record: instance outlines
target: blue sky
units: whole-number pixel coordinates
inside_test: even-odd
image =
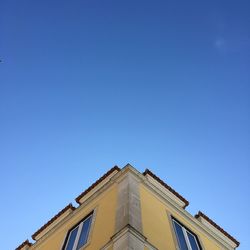
[[[12,250],[34,232],[93,182],[114,165],[124,166],[128,162],[141,171],[148,167],[190,201],[189,212],[194,214],[200,209],[241,242],[239,249],[250,249],[249,209],[250,203],[250,62],[250,4],[249,0],[173,1],[132,1],[90,0],[62,1],[0,0],[0,99],[0,158],[1,176],[0,189],[1,249]]]

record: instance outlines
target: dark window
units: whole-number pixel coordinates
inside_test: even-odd
[[[173,223],[177,239],[180,250],[201,250],[201,248],[198,242],[197,236],[185,227],[180,223],[177,220],[173,219]]]
[[[189,241],[192,248],[192,250],[199,250],[199,247],[196,240],[195,236],[191,234],[188,232],[187,231]]]
[[[80,235],[78,242],[77,248],[76,249],[78,250],[79,249],[86,244],[88,237],[90,227],[92,219],[92,216],[89,217],[84,221]]]
[[[66,239],[66,242],[63,248],[63,250],[78,250],[87,243],[90,229],[93,215],[91,214],[88,216],[76,226],[72,229],[69,231],[68,236]]]
[[[69,237],[67,244],[67,247],[64,249],[68,250],[72,250],[74,245],[75,239],[78,231],[78,227],[77,227],[71,231]]]

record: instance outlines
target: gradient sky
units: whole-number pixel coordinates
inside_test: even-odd
[[[250,100],[250,0],[171,1],[125,0],[82,0],[68,1],[0,0],[0,98],[0,164],[1,170],[0,193],[1,197],[0,216],[1,250],[12,250],[70,202],[99,177],[116,164],[122,168],[128,162],[140,171],[149,168],[191,202],[187,210],[193,215],[200,209],[241,242],[240,250],[250,249]]]

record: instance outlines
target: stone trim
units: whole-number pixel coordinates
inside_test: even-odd
[[[200,221],[194,218],[191,214],[181,207],[167,195],[162,192],[162,191],[158,189],[147,180],[145,182],[144,180],[145,188],[149,189],[156,197],[161,199],[166,205],[173,209],[181,216],[190,222],[193,226],[197,228],[197,230],[201,230],[208,236],[222,246],[227,249],[231,250],[235,248],[229,243],[229,239],[222,234],[219,234],[210,228],[201,223]]]
[[[115,231],[118,232],[128,224],[130,225],[138,231],[142,233],[141,209],[140,201],[139,184],[138,180],[132,173],[128,172],[123,176],[123,178],[119,180],[118,185],[117,209],[116,212],[116,220]]]
[[[102,186],[107,182],[108,182],[113,175],[121,170],[120,169],[118,166],[115,166],[112,168],[101,177],[94,183],[88,188],[84,191],[76,198],[75,199],[76,202],[81,205],[83,203],[82,198],[88,194],[89,192],[93,190],[94,192],[97,190],[94,190],[98,185],[102,183],[101,187]],[[105,181],[105,179],[108,177],[110,177],[110,178]],[[111,175],[112,173],[112,176]]]
[[[241,244],[235,238],[228,233],[222,228],[218,225],[212,220],[210,218],[200,211],[195,216],[195,218],[199,220],[201,223],[209,228],[211,229],[209,230],[218,230],[219,235],[220,233],[222,234],[232,241],[232,242],[236,245],[232,247],[237,247]],[[208,223],[210,224],[207,224]]]
[[[107,250],[111,247],[115,250],[125,250],[123,249],[130,250],[144,250],[146,246],[149,250],[159,250],[149,242],[148,243],[147,238],[138,231],[135,228],[128,224],[118,232],[112,236],[109,242],[99,250]]]
[[[186,208],[189,204],[189,202],[182,196],[167,184],[163,181],[157,176],[154,174],[148,169],[146,169],[143,173],[144,176],[150,176],[165,188],[180,200],[184,203],[183,209],[184,208]]]
[[[64,208],[57,214],[45,224],[32,235],[32,239],[37,241],[38,240],[51,228],[53,227],[66,217],[69,214],[76,209],[71,203]],[[46,229],[46,232],[45,231]]]
[[[29,249],[30,246],[32,246],[32,242],[31,244],[28,239],[26,240],[22,243],[22,244],[18,246],[15,250],[24,250]]]

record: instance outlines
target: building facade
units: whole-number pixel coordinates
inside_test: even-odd
[[[111,169],[75,199],[79,206],[75,207],[71,204],[67,206],[32,235],[33,242],[26,240],[15,250],[135,250],[233,250],[239,246],[239,242],[214,222],[201,212],[193,216],[184,209],[189,205],[188,201],[164,182],[147,169],[143,174],[139,172],[129,164],[121,169],[116,166]]]

